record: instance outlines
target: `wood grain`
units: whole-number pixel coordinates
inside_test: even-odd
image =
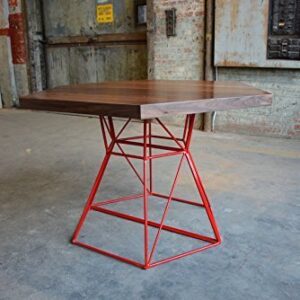
[[[102,115],[121,117],[131,117],[139,119],[149,119],[166,115],[185,114],[234,109],[240,109],[252,107],[271,105],[272,101],[272,94],[268,92],[237,82],[221,81],[162,81],[141,80],[139,81],[121,81],[71,85],[56,88],[36,93],[20,98],[20,104],[21,108],[52,111]]]

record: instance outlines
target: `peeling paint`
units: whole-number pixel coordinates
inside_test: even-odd
[[[216,0],[216,13],[215,36],[215,65],[219,67],[259,67],[282,68],[300,68],[300,61],[276,60],[267,60],[267,45],[269,21],[269,0]]]
[[[107,2],[114,4],[114,24],[97,24],[96,19],[96,0],[90,0],[85,1],[77,0],[70,1],[60,0],[52,0],[50,1],[43,1],[44,9],[45,37],[48,43],[46,49],[47,71],[47,79],[49,88],[61,85],[66,85],[72,83],[95,82],[107,80],[130,79],[143,79],[147,78],[147,48],[144,35],[144,42],[138,37],[134,40],[135,34],[146,30],[146,27],[135,27],[134,14],[134,0],[111,0]],[[101,38],[118,35],[119,40],[115,40],[104,43]],[[131,40],[129,41],[124,38],[125,34],[131,34]],[[26,5],[31,8],[30,15],[35,16],[34,10],[30,5]]]

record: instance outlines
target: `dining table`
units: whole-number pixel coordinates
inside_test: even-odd
[[[99,119],[99,125],[105,152],[104,157],[77,225],[71,239],[74,244],[144,269],[148,269],[216,246],[221,243],[221,237],[209,199],[191,152],[192,133],[195,129],[198,114],[210,112],[244,109],[255,107],[268,106],[272,104],[272,93],[238,81],[163,80],[133,80],[131,81],[108,81],[104,82],[75,84],[56,87],[27,95],[20,98],[20,108],[27,109],[89,115],[96,115]],[[80,233],[91,211],[136,223],[142,226],[143,236],[141,242],[143,246],[142,260],[136,260],[112,251],[95,246],[80,239]],[[107,167],[114,156],[123,158],[141,186],[141,191],[137,194],[99,201],[95,201],[97,193],[101,193],[100,185],[104,178]],[[168,224],[166,220],[172,202],[177,202],[195,209],[203,210],[209,221],[208,223],[212,234],[208,236],[203,233]],[[154,259],[157,246],[163,231],[202,241],[201,246],[157,260]],[[157,191],[154,182],[154,178],[158,180],[163,176],[168,176],[163,172],[156,173],[153,161],[178,156],[178,163],[174,174],[171,179],[171,188],[165,193]],[[189,193],[184,197],[176,197],[175,190],[178,183],[180,172],[184,163],[188,166],[192,182],[196,189],[198,194],[196,199],[191,199]],[[113,204],[123,202],[133,206],[138,198],[142,203],[142,212],[139,216],[115,210]],[[163,209],[160,220],[153,220],[149,214],[149,201],[164,201]],[[167,116],[182,116],[182,130],[175,134],[163,117]],[[134,122],[141,123],[138,134],[128,134],[128,126]],[[155,227],[156,232],[150,243],[149,231]],[[139,171],[135,164],[136,159],[143,165]],[[160,129],[159,133],[155,133],[154,126]],[[116,167],[113,172],[119,172]],[[138,153],[132,150],[139,149]]]

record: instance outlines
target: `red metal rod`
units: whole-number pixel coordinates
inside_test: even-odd
[[[127,120],[123,126],[119,131],[117,135],[115,135],[114,125],[112,117],[108,117],[109,121],[109,124],[111,129],[111,133],[113,136],[116,142],[117,142],[117,140],[121,135],[131,121],[132,119],[130,118]]]
[[[172,140],[173,142],[173,138],[172,137],[164,136],[156,135],[152,135],[152,138],[159,139]],[[177,138],[176,136],[176,140],[180,141],[184,141],[183,140],[182,138]]]
[[[176,202],[179,202],[195,206],[202,207],[203,209],[204,205],[203,204],[192,201],[187,200],[175,197],[172,197],[172,200]],[[169,198],[169,196],[154,192],[152,192],[151,195],[156,197],[168,200]]]
[[[104,142],[104,145],[107,153],[108,150],[108,144],[106,134],[104,125],[103,121],[103,117],[101,116],[99,117],[101,129]]]
[[[169,197],[161,219],[160,226],[155,238],[152,249],[150,254],[149,261],[149,265],[150,263],[156,248],[158,240],[160,236],[163,225],[163,224],[168,213],[170,202],[171,204],[172,197],[178,180],[179,172],[180,172],[184,157],[184,155],[183,154],[180,160],[179,165],[180,166],[178,166],[174,181],[173,182]]]
[[[121,146],[120,147],[119,143],[116,143],[117,146],[121,152],[121,154],[116,152],[112,152],[113,155],[121,156],[125,157],[126,160],[138,178],[143,185],[143,180],[134,166],[129,159],[129,157],[135,158],[138,159],[143,159],[138,156],[127,154],[125,152]],[[110,131],[106,122],[105,123],[105,124],[109,132],[110,132]],[[115,142],[115,139],[113,139],[113,134],[111,133],[111,137]],[[122,133],[122,129],[121,131],[118,135],[118,136]],[[122,128],[124,128],[126,127],[128,123],[125,124],[126,126]]]
[[[89,211],[99,187],[101,181],[110,158],[114,145],[114,140],[112,139],[111,145],[107,148],[107,152],[102,163],[99,171],[89,196],[82,214],[80,219],[77,225],[74,233],[72,238],[72,242],[76,241],[76,239],[77,239],[83,224]],[[112,118],[109,119],[111,126],[112,133],[111,133],[114,137],[114,131],[113,127]],[[105,131],[103,131],[103,133],[106,140],[106,138]],[[105,121],[105,119],[102,119],[102,122]],[[126,123],[125,126],[126,127],[128,123]]]
[[[118,139],[118,141],[128,141],[132,140],[143,139],[143,136],[132,136],[134,137],[130,137],[122,138]],[[155,135],[151,134],[153,135],[148,134],[153,138],[158,139],[173,140],[173,138],[168,136]],[[183,141],[183,139],[181,138],[177,138],[177,137],[175,138],[179,141]]]
[[[109,129],[112,138],[115,142],[116,140],[116,136],[114,127],[113,118],[109,116],[108,118],[108,122],[110,130]]]
[[[133,200],[138,199],[143,197],[143,194],[134,194],[136,195],[125,196],[127,197],[122,197],[114,199],[101,201],[93,204],[93,206],[104,206],[104,205],[116,203],[124,201]]]
[[[200,240],[210,243],[216,243],[217,241],[215,238],[209,237],[193,232],[188,231],[183,229],[163,224],[162,229],[163,230],[171,232],[177,234]],[[145,223],[145,219],[141,218],[131,215],[112,210],[102,206],[98,206],[92,205],[91,210],[114,216],[119,218],[138,223],[143,224]],[[148,220],[148,225],[152,227],[159,228],[160,228],[161,224],[157,222],[150,220]]]
[[[148,135],[147,129],[148,125],[148,121],[144,121],[143,131],[144,137],[144,141],[143,154],[144,158],[143,163],[143,172],[144,192],[144,258],[145,266],[147,269],[148,261],[148,197],[147,176],[147,164],[148,160],[147,145],[147,133]]]
[[[143,156],[140,156],[132,154],[119,153],[114,151],[113,153],[112,151],[112,155],[118,156],[126,158],[131,158],[136,159],[143,160]]]
[[[219,242],[215,242],[215,243],[204,246],[203,247],[188,251],[181,254],[170,257],[153,263],[152,262],[149,266],[148,264],[148,268],[156,267],[156,266],[170,262],[187,256],[190,255],[203,251],[210,248],[215,247],[221,243]]]
[[[118,139],[118,142],[123,141],[128,141],[132,140],[143,139],[143,135],[140,136],[126,137]]]
[[[153,189],[153,169],[152,146],[152,123],[153,122],[149,121],[149,138],[148,136],[149,142],[149,178],[150,182],[149,187],[149,192],[152,193]]]
[[[195,164],[189,152],[185,155],[186,157],[189,165],[194,179],[205,208],[207,214],[211,225],[213,229],[217,241],[221,241],[221,237],[215,220],[213,214],[209,201],[203,186],[200,176],[198,172]]]
[[[83,211],[72,238],[73,243],[86,248],[144,269],[160,265],[209,248],[217,245],[221,243],[221,239],[216,222],[200,177],[195,164],[189,150],[195,119],[195,115],[193,114],[186,117],[182,140],[176,137],[158,118],[157,121],[168,134],[169,136],[152,135],[151,121],[147,120],[143,121],[143,136],[119,138],[125,130],[132,119],[128,119],[116,135],[113,118],[101,116],[100,122],[106,154],[102,163]],[[143,224],[144,228],[144,264],[106,250],[100,249],[77,240],[81,229],[90,210],[93,210],[124,219]],[[99,188],[111,155],[115,155],[124,157],[136,175],[143,186],[143,193],[134,195],[101,201],[93,204],[94,199]],[[164,224],[167,217],[169,208],[171,201],[175,201],[190,205],[204,208],[209,219],[215,238],[204,236],[200,234]],[[162,229],[174,233],[201,240],[210,243],[209,245],[189,251],[158,261],[151,263],[159,241]],[[169,196],[153,192],[153,175],[154,177],[152,162],[153,159],[171,156],[182,154]],[[186,158],[194,180],[203,203],[199,203],[179,198],[173,196],[184,158]],[[105,205],[136,199],[143,198],[143,218],[141,218],[104,208]],[[149,220],[148,213],[148,201],[149,195],[155,196],[167,201],[160,223]],[[143,152],[142,156],[126,153],[120,144],[142,147]],[[153,138],[171,140],[175,142],[180,148],[161,145],[153,144]],[[151,250],[149,254],[149,239],[148,226],[158,228]],[[143,161],[142,177],[129,158],[135,159],[139,159]],[[153,155],[152,150],[157,149],[168,151],[168,152]],[[113,151],[116,145],[119,148],[120,152]],[[142,142],[134,142],[135,139],[142,139]],[[109,144],[107,134],[112,138]]]
[[[111,152],[108,152],[105,156],[93,186],[87,201],[80,219],[77,225],[74,233],[72,239],[73,244],[74,242],[78,237],[79,233],[81,229],[85,219],[89,211],[94,199],[98,189],[108,163],[111,156]]]
[[[185,153],[185,150],[176,150],[178,151],[173,151],[159,154],[153,155],[149,158],[154,159],[166,157],[178,155]]]
[[[185,150],[176,151],[173,151],[159,154],[155,155],[149,156],[149,159],[153,160],[154,159],[166,157],[179,155],[185,153]],[[134,159],[143,160],[143,156],[136,155],[132,154],[126,154],[125,152],[121,153],[119,153],[114,151],[110,154],[117,156],[130,158]]]
[[[122,147],[118,144],[117,145],[117,146],[121,152],[122,153],[121,157],[122,155],[126,160],[138,178],[143,185],[143,180],[136,168],[135,168],[133,164],[130,160],[129,158],[142,159],[144,159],[140,157],[142,156],[139,156],[130,154],[126,154]],[[114,155],[119,155],[118,153],[114,152]]]
[[[132,119],[130,117],[124,125],[119,132],[117,136],[117,139],[120,137],[123,132],[127,127],[129,123],[130,123]]]
[[[183,150],[181,146],[181,148],[179,148],[168,146],[163,145],[151,144],[151,147],[155,149],[165,150],[176,151],[181,151]],[[116,143],[121,144],[136,146],[144,147],[143,146],[145,145],[141,142],[128,141],[122,140],[117,140]],[[150,147],[150,144],[148,143],[147,142],[146,147]]]
[[[145,268],[144,265],[138,262],[121,256],[111,252],[103,250],[94,246],[90,245],[80,241],[75,241],[72,243],[85,248],[98,253],[104,255],[108,256],[123,262],[128,263],[135,266],[139,267],[143,269]]]
[[[143,185],[143,180],[140,175],[138,171],[136,169],[132,163],[129,159],[130,158],[139,159],[143,159],[143,157],[141,156],[134,155],[128,154],[127,155],[121,146],[120,145],[118,141],[117,143],[117,138],[121,135],[123,131],[127,126],[131,119],[129,119],[125,124],[121,130],[120,131],[115,140],[117,146],[121,152],[121,154],[116,152],[112,152],[112,154],[117,156],[121,156],[125,157],[126,160],[138,178]],[[107,128],[109,128],[108,127],[107,123],[105,123]],[[110,137],[113,138],[113,136]]]
[[[112,135],[110,125],[109,127],[108,122],[105,117],[103,117],[103,121],[111,138],[112,138]]]
[[[176,138],[168,128],[157,118],[156,119],[157,121],[166,132],[167,132],[174,142],[176,142],[177,145],[182,149],[184,149],[184,147]]]
[[[188,129],[185,145],[186,145],[186,149],[189,150],[192,136],[193,129],[195,121],[195,114],[191,114],[193,115],[188,115]]]
[[[188,118],[189,120],[188,114],[185,118],[185,122],[184,126],[182,139],[184,142],[185,144],[187,131],[188,122]]]
[[[127,120],[120,130],[116,136],[115,132],[114,125],[112,117],[108,117],[108,125],[107,123],[104,117],[104,122],[109,133],[112,139],[116,142],[117,142],[117,140],[126,128],[132,119],[130,118]]]

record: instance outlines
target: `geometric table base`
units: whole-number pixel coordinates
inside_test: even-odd
[[[113,118],[109,117],[100,116],[100,122],[106,154],[103,161],[78,224],[72,238],[72,243],[96,252],[103,254],[144,269],[148,269],[204,250],[218,245],[222,242],[215,219],[200,177],[190,152],[190,146],[193,128],[195,121],[195,114],[191,114],[186,117],[182,138],[175,137],[170,131],[159,119],[155,119],[167,135],[156,135],[152,134],[152,122],[155,120],[143,120],[143,135],[130,137],[121,137],[132,119],[128,119],[122,128],[116,134]],[[123,219],[142,224],[144,227],[144,262],[139,262],[96,247],[80,241],[78,238],[83,225],[90,211],[95,211]],[[105,172],[107,166],[112,155],[124,157],[142,184],[144,193],[120,198],[107,200],[94,203],[95,197]],[[210,222],[215,237],[209,237],[165,224],[171,201],[178,202],[204,209]],[[204,241],[209,244],[174,256],[157,261],[153,261],[154,256],[160,236],[162,230],[172,232],[184,236]],[[179,154],[180,160],[172,186],[169,195],[160,194],[153,191],[153,174],[152,161]],[[174,197],[174,191],[178,180],[178,176],[183,164],[186,159],[202,202],[196,202]],[[137,199],[143,198],[143,218],[115,211],[108,208],[110,204]],[[165,207],[160,222],[156,222],[148,218],[148,204],[149,196],[154,196],[165,200]],[[128,145],[142,148],[142,155],[130,154],[124,150],[124,145]],[[149,241],[149,226],[158,229],[153,243],[150,248]],[[143,170],[141,175],[133,164],[131,159],[138,159],[143,161]],[[174,147],[152,142],[155,140],[168,140],[174,142]],[[154,150],[162,150],[166,152],[157,154],[153,154]]]

